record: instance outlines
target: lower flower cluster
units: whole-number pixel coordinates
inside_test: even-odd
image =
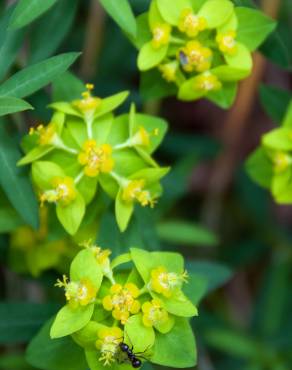
[[[185,368],[194,366],[196,360],[194,339],[188,318],[197,315],[197,308],[183,292],[183,287],[188,279],[188,275],[184,268],[184,262],[182,256],[176,253],[160,252],[147,252],[140,249],[132,248],[129,253],[121,255],[110,261],[110,250],[103,250],[97,246],[86,242],[85,249],[78,253],[72,262],[70,270],[70,279],[64,275],[62,280],[57,281],[56,285],[64,290],[67,303],[58,313],[51,328],[51,338],[58,338],[70,335],[78,345],[84,348],[88,366],[93,369],[114,365],[118,367],[123,364],[136,368],[141,367],[144,361],[150,361],[157,364],[176,367],[170,360],[165,360],[168,354],[170,359],[181,349],[177,341],[191,349],[184,355]]]

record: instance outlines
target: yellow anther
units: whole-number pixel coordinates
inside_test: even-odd
[[[205,47],[198,41],[189,41],[184,48],[180,49],[179,56],[180,62],[183,68],[187,72],[191,72],[195,71],[199,72],[203,72],[211,68],[212,58],[213,55],[211,49]]]
[[[216,36],[216,41],[218,45],[220,51],[227,54],[232,55],[233,55],[236,53],[237,49],[236,40],[235,41],[236,36],[236,32],[232,30],[227,32],[222,33],[218,33],[217,38]]]
[[[209,72],[205,72],[205,73],[195,78],[193,86],[194,90],[205,91],[205,92],[216,91],[220,90],[222,88],[222,84],[219,80],[218,77]]]
[[[161,24],[157,24],[152,30],[153,37],[152,40],[152,46],[154,49],[158,49],[168,44],[170,39],[171,27],[169,24],[165,23]]]
[[[180,31],[185,33],[190,37],[194,37],[198,35],[198,33],[206,29],[207,25],[207,21],[202,17],[197,16],[193,13],[192,9],[188,8],[183,10],[180,16],[178,27]]]

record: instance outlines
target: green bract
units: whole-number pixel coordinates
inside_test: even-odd
[[[262,136],[261,146],[253,152],[247,162],[247,170],[250,175],[257,183],[266,188],[270,189],[276,201],[281,204],[292,204],[292,104],[291,102],[288,111],[280,128],[276,128]]]
[[[152,0],[149,12],[141,15],[137,19],[137,37],[133,41],[139,50],[138,59],[138,67],[143,74],[141,87],[146,89],[148,85],[146,80],[155,83],[157,95],[162,96],[172,94],[174,85],[176,86],[179,99],[189,101],[197,100],[204,97],[224,108],[231,106],[235,98],[237,89],[237,83],[248,76],[252,69],[252,59],[251,54],[275,28],[275,22],[257,10],[235,6],[231,0],[207,0],[203,1],[183,0]],[[160,75],[157,81],[157,69]],[[146,91],[141,92],[147,95]],[[153,99],[153,90],[151,94]]]
[[[117,222],[122,232],[126,229],[134,209],[134,204],[138,202],[143,206],[149,206],[153,207],[161,193],[160,179],[168,173],[168,167],[159,167],[152,155],[162,141],[167,129],[167,124],[164,120],[144,114],[137,114],[133,104],[129,113],[116,117],[111,112],[124,102],[129,92],[123,92],[104,99],[97,98],[91,95],[92,85],[88,85],[82,99],[71,102],[58,102],[50,105],[55,112],[49,124],[32,128],[22,142],[26,155],[19,161],[19,165],[32,164],[32,178],[42,204],[46,202],[56,204],[56,212],[59,220],[68,233],[72,235],[76,234],[86,213],[86,209],[89,204],[98,201],[98,187],[116,202],[115,210]]]
[[[129,253],[117,257],[110,263],[109,256],[111,252],[100,248],[94,245],[87,244],[85,249],[76,256],[71,265],[69,281],[64,275],[63,281],[58,280],[57,286],[64,288],[67,304],[58,313],[51,327],[51,339],[60,338],[70,335],[77,344],[84,349],[88,365],[92,370],[101,369],[110,364],[111,368],[131,368],[131,364],[126,354],[121,351],[120,343],[127,343],[142,362],[146,361],[165,366],[178,368],[193,367],[196,363],[196,346],[189,319],[197,314],[197,309],[183,293],[182,288],[187,277],[182,256],[178,253],[160,252],[147,252],[140,249],[132,248]],[[119,267],[126,263],[126,267]]]

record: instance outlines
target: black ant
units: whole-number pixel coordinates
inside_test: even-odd
[[[142,362],[137,356],[137,354],[133,353],[133,351],[126,343],[122,342],[119,345],[120,348],[122,352],[126,354],[129,360],[130,361],[133,368],[140,368],[142,364]]]

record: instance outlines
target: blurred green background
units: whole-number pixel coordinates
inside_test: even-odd
[[[237,122],[243,103],[238,100],[232,112],[226,112],[205,101],[182,103],[173,98],[161,100],[149,100],[139,93],[139,76],[136,65],[136,51],[114,22],[107,17],[97,1],[62,0],[47,13],[24,30],[4,32],[7,2],[2,0],[0,19],[0,76],[2,80],[24,66],[37,62],[57,53],[82,50],[83,54],[73,68],[74,74],[85,82],[93,82],[98,95],[105,96],[127,89],[131,91],[131,100],[136,102],[140,110],[167,118],[170,126],[168,134],[158,154],[159,163],[172,166],[172,170],[163,183],[165,191],[158,207],[153,211],[137,209],[134,221],[124,235],[119,233],[110,211],[104,214],[98,226],[98,243],[113,248],[115,255],[135,244],[148,249],[179,250],[187,259],[187,269],[198,274],[197,290],[201,283],[204,296],[199,307],[200,316],[193,321],[198,347],[198,370],[290,370],[292,366],[292,232],[292,207],[276,206],[269,194],[253,183],[244,170],[244,160],[259,142],[261,134],[280,123],[292,95],[292,7],[291,0],[279,0],[278,28],[261,49],[267,61],[254,91],[242,126]],[[36,369],[25,361],[25,347],[46,320],[56,312],[63,298],[53,287],[56,277],[63,271],[78,248],[74,240],[69,240],[52,215],[42,214],[43,225],[51,224],[45,233],[32,231],[19,216],[1,190],[0,198],[0,369]],[[32,95],[27,100],[36,108],[33,112],[15,115],[10,119],[9,134],[16,144],[31,125],[50,119],[50,112],[46,107],[51,100],[67,94],[73,77],[66,73],[54,81],[53,88],[47,88]],[[142,13],[150,3],[146,0],[131,0],[135,12]],[[237,1],[237,5],[252,5],[252,1]],[[48,348],[41,356],[50,356],[54,348]],[[127,111],[130,105],[124,105],[121,111]],[[92,214],[100,212],[93,209]]]

